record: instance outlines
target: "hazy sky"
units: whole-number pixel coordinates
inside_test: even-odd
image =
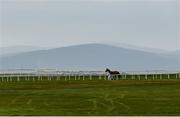
[[[52,47],[72,45],[75,44],[97,42],[110,42],[123,43],[141,46],[171,50],[180,49],[180,29],[179,31],[180,23],[180,2],[177,0],[0,0],[0,46],[30,45],[39,46],[48,46]]]

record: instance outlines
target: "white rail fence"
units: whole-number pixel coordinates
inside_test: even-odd
[[[164,74],[157,73],[149,74],[128,74],[112,75],[109,79],[107,74],[99,74],[94,75],[88,74],[83,75],[77,74],[43,74],[0,74],[0,82],[5,82],[22,81],[44,81],[42,80],[54,81],[65,80],[63,81],[74,80],[148,80],[165,79],[180,79],[180,73],[162,73]]]

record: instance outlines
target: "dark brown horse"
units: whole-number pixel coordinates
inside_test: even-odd
[[[121,73],[117,71],[111,71],[111,70],[107,68],[107,69],[104,71],[108,73],[108,79],[111,80],[113,75],[119,75]]]

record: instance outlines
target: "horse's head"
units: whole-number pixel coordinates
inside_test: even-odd
[[[110,71],[107,67],[105,71],[105,72],[109,72]]]

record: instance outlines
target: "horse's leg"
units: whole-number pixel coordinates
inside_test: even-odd
[[[108,73],[108,80],[110,80],[110,75]]]
[[[111,80],[111,76],[112,75],[108,74],[108,80]]]
[[[111,74],[108,75],[108,80],[113,80],[113,78]]]

